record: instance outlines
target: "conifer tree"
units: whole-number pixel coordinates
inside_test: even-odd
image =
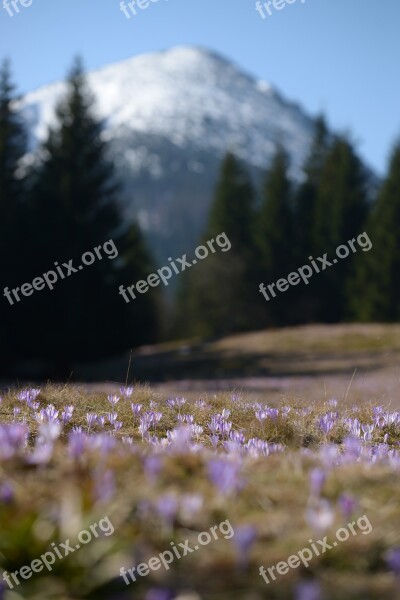
[[[7,370],[18,357],[19,351],[18,339],[21,335],[17,313],[15,309],[3,295],[3,289],[7,287],[12,289],[18,281],[18,273],[23,260],[23,253],[29,249],[26,243],[22,209],[26,190],[26,180],[18,172],[20,162],[26,151],[26,135],[22,119],[14,107],[15,89],[11,79],[10,66],[8,61],[4,61],[0,70],[0,268],[1,280],[0,321],[0,347],[2,359],[0,370]]]
[[[368,178],[365,168],[348,140],[343,137],[337,137],[333,142],[325,160],[322,170],[315,208],[314,234],[315,238],[315,255],[320,256],[327,252],[330,257],[335,257],[335,251],[338,246],[344,244],[356,237],[363,231],[368,210],[367,194],[368,184]],[[325,270],[315,278],[315,288],[318,298],[319,307],[318,314],[319,320],[330,322],[340,321],[345,316],[346,308],[346,290],[354,259],[352,255]]]
[[[93,115],[93,99],[87,90],[81,64],[77,60],[67,82],[68,91],[57,107],[57,124],[50,132],[43,149],[45,159],[37,177],[31,208],[35,237],[35,262],[32,266],[32,274],[55,269],[54,262],[61,264],[71,259],[79,266],[83,254],[110,241],[109,248],[114,244],[118,253],[118,258],[107,256],[102,249],[103,259],[96,259],[93,263],[64,281],[59,281],[52,291],[42,291],[31,298],[33,321],[40,327],[41,334],[34,336],[36,354],[53,363],[55,376],[68,376],[73,361],[93,360],[113,355],[135,345],[151,340],[155,330],[154,295],[148,294],[126,303],[118,293],[119,285],[131,285],[148,275],[149,259],[139,232],[135,225],[131,231],[121,220],[118,205],[118,188],[112,163],[109,159],[107,147],[101,136],[102,124]]]
[[[217,184],[215,198],[210,211],[208,225],[204,234],[205,240],[215,236],[223,231],[227,234],[236,252],[247,255],[253,251],[252,239],[254,231],[254,191],[248,175],[243,167],[232,153],[228,153],[222,164],[219,180]]]
[[[310,255],[317,256],[315,233],[316,204],[323,166],[329,149],[330,137],[325,119],[322,115],[316,119],[313,139],[309,155],[304,166],[304,180],[298,188],[295,195],[294,222],[294,234],[295,240],[294,247],[295,261],[299,267],[306,263]],[[296,293],[296,301],[293,305],[293,321],[301,323],[314,322],[318,317],[318,303],[317,284],[315,280],[310,280],[309,286],[298,286]]]
[[[400,320],[400,241],[399,237],[400,221],[400,142],[397,142],[393,150],[386,178],[382,186],[365,229],[372,244],[372,248],[366,253],[360,252],[356,258],[354,278],[350,279],[348,288],[350,317],[363,321],[387,321],[391,322]]]
[[[311,254],[315,252],[314,227],[314,223],[316,208],[316,199],[320,183],[322,170],[329,148],[329,135],[327,126],[324,117],[321,116],[316,119],[314,136],[309,155],[304,166],[304,172],[305,178],[304,182],[300,185],[295,198],[295,218],[296,240],[296,251],[297,257],[300,262],[305,260]]]
[[[292,195],[292,186],[288,175],[289,159],[283,148],[279,147],[265,178],[262,197],[262,201],[258,218],[258,226],[257,230],[258,236],[259,258],[261,281],[267,284],[274,283],[278,280],[287,276],[293,268],[294,260],[294,237]],[[291,294],[287,292],[274,299],[270,299],[268,306],[275,324],[285,324],[291,320],[290,300]]]
[[[202,239],[203,244],[224,232],[231,243],[231,249],[223,253],[216,245],[217,252],[210,254],[203,264],[197,265],[186,277],[182,277],[178,306],[181,332],[198,335],[203,337],[218,336],[260,327],[263,311],[259,296],[256,275],[256,253],[254,235],[254,191],[249,177],[234,155],[229,153],[223,161],[213,203],[210,211],[208,223]]]

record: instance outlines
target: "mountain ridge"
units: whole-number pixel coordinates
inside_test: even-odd
[[[309,150],[314,128],[313,121],[298,103],[290,102],[268,82],[258,79],[215,51],[196,46],[179,46],[174,48],[135,56],[100,68],[87,74],[88,85],[96,100],[95,114],[104,121],[104,139],[110,142],[110,151],[123,184],[125,214],[128,219],[137,217],[160,258],[180,248],[183,252],[198,237],[205,222],[221,160],[227,151],[232,151],[249,167],[256,179],[268,166],[279,142],[287,148],[291,162],[290,175],[295,182],[302,179],[302,166]],[[56,103],[66,89],[66,82],[54,82],[26,94],[19,103],[28,125],[31,152],[25,160],[28,164],[36,159],[41,142],[45,139],[49,125],[54,125]]]

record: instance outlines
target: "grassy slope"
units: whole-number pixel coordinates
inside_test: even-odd
[[[315,325],[275,330],[267,330],[230,336],[220,340],[203,343],[192,340],[181,342],[172,342],[143,348],[133,353],[133,372],[138,380],[162,381],[186,379],[198,379],[243,377],[308,375],[351,374],[356,366],[362,370],[396,364],[400,357],[400,325],[370,325],[353,324],[349,325]],[[104,380],[105,366],[111,374],[109,379],[124,380],[129,360],[129,355],[104,365],[78,369],[78,373],[86,380],[89,374],[93,380]]]

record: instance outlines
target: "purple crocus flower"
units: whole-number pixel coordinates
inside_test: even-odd
[[[121,442],[126,445],[131,446],[133,446],[134,441],[132,437],[130,436],[124,436],[121,438]]]
[[[264,408],[259,404],[255,404],[255,415],[257,419],[261,422],[269,418],[273,420],[276,420],[279,414],[279,409],[273,408],[268,407],[266,404]]]
[[[246,440],[244,434],[240,431],[236,431],[232,430],[229,435],[229,439],[235,442],[240,445],[242,445],[244,444]]]
[[[28,457],[28,462],[32,464],[43,465],[49,463],[53,455],[53,451],[54,447],[53,444],[47,442],[40,444],[36,445],[32,454]]]
[[[339,507],[342,513],[346,519],[350,519],[352,516],[357,506],[357,502],[354,497],[348,494],[344,493],[339,497],[338,502]]]
[[[306,514],[306,520],[309,525],[315,530],[319,532],[324,532],[328,530],[332,525],[335,518],[335,514],[328,500],[324,499],[318,499],[317,503],[314,501],[308,508]]]
[[[191,428],[187,426],[182,426],[175,428],[171,431],[167,431],[167,438],[170,443],[170,447],[172,452],[179,453],[186,453],[190,448],[190,443],[192,435]]]
[[[372,440],[372,436],[375,426],[373,425],[368,425],[362,424],[361,427],[364,434],[364,436],[363,436],[365,441],[370,441]]]
[[[39,411],[34,413],[34,419],[39,423],[44,423],[46,419],[46,417],[43,409]]]
[[[73,414],[74,408],[74,406],[70,405],[64,407],[64,410],[61,415],[61,419],[64,425],[66,425],[71,419]]]
[[[394,572],[397,576],[400,576],[400,547],[398,547],[388,551],[385,556],[385,559],[388,566],[390,570]]]
[[[322,600],[322,589],[318,581],[314,580],[315,581],[305,581],[300,583],[296,586],[295,593],[295,600]]]
[[[77,431],[72,431],[68,439],[68,452],[70,456],[74,459],[78,459],[82,455],[84,451],[86,446],[87,436],[83,432]]]
[[[151,483],[155,483],[160,472],[162,468],[162,462],[160,456],[152,454],[144,458],[143,467],[146,475]]]
[[[27,403],[28,407],[29,406],[31,402],[35,401],[37,397],[40,393],[40,389],[39,389],[31,388],[33,389],[26,390],[22,390],[17,396],[18,399]]]
[[[335,425],[338,416],[337,413],[335,413],[331,412],[321,416],[318,421],[318,424],[323,433],[327,435],[333,428]]]
[[[176,497],[172,494],[165,494],[156,501],[155,509],[162,518],[164,522],[168,528],[172,528],[173,522],[176,515],[178,511],[178,502]]]
[[[214,451],[217,447],[219,442],[219,436],[215,434],[214,435],[210,435],[209,438],[214,449]]]
[[[120,399],[118,396],[114,395],[108,395],[107,398],[112,407],[113,411],[114,410],[116,405],[119,401]]]
[[[343,443],[345,451],[343,458],[344,462],[352,462],[359,459],[361,453],[362,447],[360,440],[355,437],[346,437]]]
[[[267,412],[260,407],[260,408],[255,411],[255,415],[257,419],[261,422],[267,418],[268,416]]]
[[[138,416],[142,409],[142,404],[134,403],[132,403],[131,406],[134,416]]]
[[[115,448],[116,442],[115,438],[110,435],[103,432],[89,436],[87,436],[86,441],[88,449],[98,452],[103,455],[107,455],[109,453]]]
[[[171,408],[181,408],[186,402],[186,400],[187,399],[178,397],[179,398],[172,399],[170,398],[166,400],[166,404]]]
[[[86,415],[86,419],[88,426],[88,427],[89,432],[91,428],[96,424],[98,416],[96,413],[87,413]]]
[[[207,403],[204,400],[200,399],[195,402],[195,406],[200,409],[203,409],[207,407]]]
[[[0,502],[5,504],[9,504],[13,501],[14,497],[14,492],[13,487],[8,483],[6,482],[0,485]]]
[[[224,409],[224,411],[220,414],[212,415],[211,420],[209,427],[212,433],[214,434],[218,433],[224,436],[228,436],[231,430],[232,426],[232,422],[225,420],[229,417],[230,411]]]
[[[267,411],[268,415],[271,419],[276,420],[279,414],[279,409],[273,408],[269,408]]]
[[[228,460],[218,458],[216,459],[211,459],[208,463],[208,474],[211,481],[220,491],[224,495],[228,495],[238,491],[242,486],[242,482],[239,476],[240,466],[235,462]]]
[[[152,588],[146,593],[145,600],[172,600],[176,597],[175,594],[168,590],[164,588]]]
[[[106,503],[110,501],[113,497],[116,489],[114,472],[110,469],[108,469],[105,471],[95,472],[94,485],[94,494],[97,501],[101,503]]]
[[[179,415],[177,416],[179,421],[179,417],[181,417],[182,421],[188,424],[193,424],[194,422],[194,416],[190,414],[187,414],[183,415]]]
[[[49,404],[45,409],[40,410],[40,411],[35,413],[34,417],[38,423],[43,423],[47,421],[53,421],[57,422],[58,418],[59,411],[57,411],[53,405]]]
[[[316,468],[311,470],[309,478],[310,478],[310,487],[311,495],[319,497],[324,484],[326,480],[326,475],[325,471],[319,468]]]
[[[49,422],[48,423],[44,423],[39,426],[38,443],[53,443],[60,436],[61,432],[61,425],[56,422]]]
[[[234,528],[234,532],[233,543],[236,549],[238,560],[238,564],[241,569],[243,569],[247,567],[249,560],[249,556],[250,550],[257,538],[257,531],[255,526],[251,525],[242,525]]]
[[[152,413],[152,423],[157,424],[161,421],[162,417],[163,416],[161,412],[158,412],[156,411]]]
[[[258,438],[250,438],[244,446],[245,450],[247,451],[249,455],[256,458],[260,456],[260,455],[264,456],[268,456],[273,451],[278,451],[278,445],[271,445],[266,441],[262,440]]]
[[[203,432],[203,427],[200,426],[196,424],[193,424],[191,427],[192,434],[198,439]]]
[[[28,459],[31,464],[47,464],[52,458],[54,446],[54,442],[57,440],[61,433],[61,427],[60,422],[50,421],[40,424],[39,430],[34,450]]]
[[[28,406],[35,411],[39,409],[40,404],[41,403],[29,400],[27,402],[27,406]]]
[[[142,436],[142,441],[143,441],[146,434],[148,434],[148,431],[151,425],[153,420],[152,415],[151,413],[144,413],[140,418],[139,431]]]
[[[346,425],[350,432],[351,436],[355,437],[356,438],[360,438],[361,434],[361,425],[360,421],[356,418],[355,419],[349,418],[348,419],[344,419],[344,424]]]
[[[127,387],[123,386],[125,387],[120,387],[120,392],[123,397],[128,398],[133,394],[134,388],[132,387]]]
[[[118,414],[116,413],[108,413],[106,416],[107,419],[111,425],[114,425],[118,417]]]
[[[106,417],[104,415],[97,417],[97,424],[102,428],[104,428],[106,421]]]
[[[204,501],[202,495],[194,493],[188,493],[181,496],[181,501],[180,516],[185,520],[189,521],[200,512],[204,505]]]
[[[44,413],[48,421],[57,421],[58,415],[59,415],[59,411],[55,409],[55,407],[51,404],[50,404],[44,409]]]
[[[26,446],[29,431],[26,425],[18,423],[12,423],[10,424],[0,425],[0,458],[7,459],[11,458]]]

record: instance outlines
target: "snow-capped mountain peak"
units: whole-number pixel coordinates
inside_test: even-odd
[[[228,150],[236,154],[255,171],[267,169],[278,143],[285,145],[291,159],[291,177],[298,179],[311,142],[314,122],[296,105],[285,101],[270,83],[253,77],[228,60],[211,51],[196,47],[177,47],[172,49],[137,56],[88,73],[88,83],[96,101],[96,113],[105,123],[104,136],[110,143],[110,149],[125,186],[127,214],[138,216],[143,227],[156,236],[185,239],[198,233],[205,220],[221,159]],[[32,153],[45,138],[48,127],[55,124],[55,108],[66,89],[66,83],[57,82],[27,94],[20,103],[29,126]]]

